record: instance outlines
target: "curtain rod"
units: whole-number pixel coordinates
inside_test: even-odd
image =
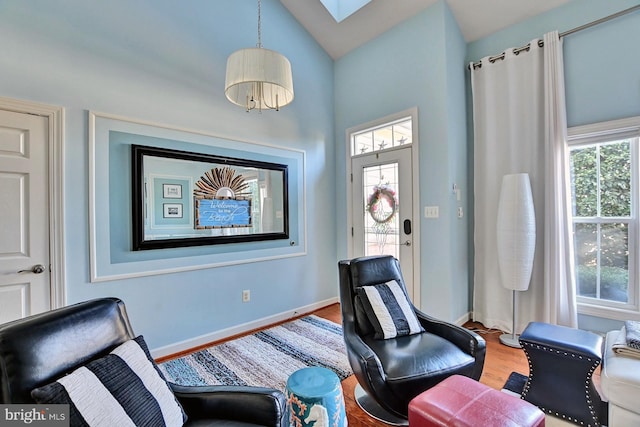
[[[635,11],[640,10],[640,4],[613,14],[577,27],[566,31],[559,34],[559,39],[564,37],[611,20]],[[501,60],[505,58],[505,52],[502,52],[501,54],[489,57],[489,61],[492,63],[498,60]],[[523,51],[528,51],[530,48],[530,44],[526,45],[512,50],[516,55]],[[482,64],[480,60],[468,66],[469,69],[481,68]],[[539,39],[538,44],[539,48],[544,46],[544,42]]]

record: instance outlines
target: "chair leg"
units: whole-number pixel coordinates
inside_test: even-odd
[[[372,397],[368,395],[364,389],[358,383],[355,388],[354,395],[356,402],[361,409],[370,416],[375,419],[394,426],[408,426],[408,419],[398,417],[390,413],[379,405]]]

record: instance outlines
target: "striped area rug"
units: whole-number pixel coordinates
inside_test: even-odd
[[[161,363],[159,367],[170,382],[182,385],[249,385],[275,388],[284,391],[289,375],[299,369],[310,366],[320,366],[333,370],[342,381],[352,373],[346,354],[346,350],[340,325],[314,315],[311,315],[243,337],[214,346],[180,358]]]

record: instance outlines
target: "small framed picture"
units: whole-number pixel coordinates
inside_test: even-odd
[[[181,199],[182,197],[182,185],[180,184],[163,184],[163,197],[169,199]]]
[[[183,205],[179,203],[164,203],[163,206],[163,218],[183,218]]]

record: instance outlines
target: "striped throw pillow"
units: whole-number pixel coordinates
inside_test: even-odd
[[[166,381],[151,357],[143,337],[139,336],[118,346],[109,354],[99,359],[94,360],[52,383],[33,390],[31,394],[36,403],[63,404],[70,404],[70,426],[89,426],[120,427],[131,426],[166,427],[182,426],[186,420],[186,416]]]
[[[358,287],[356,291],[361,300],[365,312],[375,331],[374,336],[375,339],[386,339],[424,332],[424,328],[420,324],[414,311],[405,293],[396,281],[391,281],[384,284]]]

